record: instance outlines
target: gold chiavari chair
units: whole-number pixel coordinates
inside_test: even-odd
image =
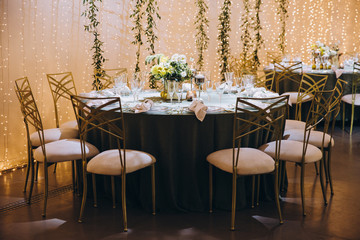
[[[307,116],[307,120],[304,129],[299,131],[303,132],[300,134],[301,141],[291,140],[287,139],[281,141],[281,147],[279,159],[284,163],[283,170],[286,167],[285,162],[293,162],[301,167],[300,185],[301,189],[302,211],[304,216],[306,215],[305,208],[305,197],[304,186],[305,168],[306,164],[320,162],[320,181],[325,205],[327,205],[326,195],[323,178],[324,160],[324,149],[332,144],[331,138],[326,134],[328,127],[328,121],[325,121],[329,113],[329,109],[331,97],[327,97],[333,95],[333,91],[321,91],[315,93]],[[324,131],[320,132],[320,148],[311,144],[310,139],[311,135],[319,135],[314,130],[320,122],[324,122]],[[272,142],[259,148],[271,156],[275,156],[276,150],[275,152],[276,142]]]
[[[114,176],[121,176],[121,192],[123,216],[124,231],[128,231],[127,224],[126,197],[126,175],[144,168],[151,166],[152,203],[153,211],[153,215],[155,215],[155,165],[156,159],[150,154],[140,151],[126,149],[126,141],[124,125],[124,121],[120,98],[113,97],[107,98],[89,98],[77,96],[70,96],[78,122],[81,144],[85,143],[86,137],[89,131],[97,130],[112,137],[118,148],[104,151],[95,156],[88,161],[83,153],[83,189],[84,189],[82,202],[79,219],[79,222],[82,222],[83,214],[85,207],[87,192],[87,173],[91,173],[93,181],[94,202],[97,206],[96,193],[95,174],[111,176],[112,181],[113,199],[115,195],[114,180]],[[100,101],[100,106],[94,108],[86,104],[90,101]]]
[[[275,74],[275,91],[280,94],[287,92],[293,91],[297,92],[299,88],[302,74],[303,73],[302,62],[300,61],[286,61],[282,62],[275,62],[274,66]],[[289,91],[288,89],[294,89]]]
[[[232,174],[233,178],[232,185],[232,200],[231,223],[231,230],[234,230],[235,226],[236,190],[236,185],[238,176],[257,175],[268,173],[274,173],[275,177],[275,182],[274,186],[275,194],[275,199],[279,217],[280,223],[283,223],[279,200],[278,169],[280,145],[282,137],[282,129],[284,125],[288,102],[288,96],[281,96],[279,97],[266,99],[246,98],[237,98],[236,109],[234,116],[233,143],[233,147],[228,149],[219,150],[208,155],[206,159],[209,163],[209,192],[210,212],[212,212],[212,198],[213,194],[212,183],[212,178],[213,166]],[[272,157],[268,155],[256,148],[250,148],[242,146],[242,139],[247,137],[252,134],[262,134],[265,132],[262,144],[271,141],[275,141],[276,145],[275,150],[276,154]],[[267,107],[263,108],[254,102],[260,103],[263,100],[271,102]]]
[[[95,80],[94,85],[95,89],[98,90],[110,88],[114,85],[114,77],[127,72],[127,69],[125,68],[118,68],[114,69],[94,69]]]
[[[255,84],[254,82],[254,87],[259,87],[257,88],[263,87],[267,90],[269,91],[273,91],[273,87],[275,76],[275,71],[259,71],[256,77]]]
[[[343,114],[342,121],[343,129],[345,129],[345,116],[346,118],[345,110],[346,104],[352,105],[351,106],[350,129],[349,132],[351,137],[352,133],[354,120],[355,107],[360,105],[360,64],[359,62],[355,62],[353,66],[353,73],[352,80],[350,85],[351,89],[351,94],[347,94],[343,96],[341,100],[343,104]]]
[[[268,51],[266,54],[267,62],[271,64],[273,64],[277,62],[281,62],[282,60],[282,56],[284,55],[280,52],[274,52]]]
[[[33,156],[33,151],[41,145],[41,141],[40,136],[37,131],[30,133],[29,125],[25,117],[23,112],[27,134],[28,156],[28,161],[26,175],[24,189],[25,193],[27,186],[31,163],[34,161]],[[69,128],[51,128],[49,129],[44,129],[43,131],[44,137],[43,142],[47,143],[63,139],[70,139],[78,137],[78,130]],[[19,87],[20,91],[31,91],[28,79],[26,78],[21,78],[15,81],[16,83],[19,82]],[[37,176],[39,164],[37,161],[36,168],[35,181],[37,181]],[[19,91],[16,91],[19,102],[22,104],[22,100],[20,97],[23,95],[18,95]],[[55,167],[54,170],[55,172]]]
[[[28,139],[30,139],[29,125],[35,128],[40,144],[31,155],[37,162],[43,162],[45,183],[44,196],[44,204],[42,216],[46,217],[46,211],[48,195],[48,166],[54,163],[67,161],[80,160],[82,157],[82,151],[79,139],[63,139],[46,143],[45,129],[44,131],[42,120],[32,93],[28,79],[25,77],[15,81],[16,93],[20,102],[22,112],[26,123],[26,127]],[[97,148],[87,142],[83,145],[86,149],[86,156],[89,157],[96,155],[98,152]],[[30,191],[28,201],[30,204],[34,180],[34,161],[29,161],[32,173]],[[30,145],[29,149],[33,148],[31,139],[28,143]]]

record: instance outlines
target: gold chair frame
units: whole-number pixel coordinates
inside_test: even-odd
[[[71,95],[71,99],[78,123],[80,138],[82,149],[82,159],[83,181],[83,196],[79,219],[78,221],[82,222],[83,215],[85,207],[87,194],[87,160],[85,154],[85,143],[87,135],[90,131],[97,130],[107,134],[115,139],[116,139],[117,147],[120,156],[119,160],[121,165],[121,173],[118,174],[121,176],[121,195],[123,215],[124,229],[125,233],[128,230],[127,225],[126,194],[126,139],[125,134],[123,113],[120,98],[116,97],[100,98],[90,98]],[[155,215],[155,162],[149,166],[151,166],[152,201],[153,215]],[[87,101],[92,100],[98,100],[106,101],[106,102],[94,108],[86,104]],[[95,179],[95,174],[92,175],[94,198],[94,206],[97,206],[96,188]],[[113,199],[113,205],[114,203],[115,190],[114,183],[114,176],[111,176]]]
[[[351,84],[351,89],[352,99],[351,110],[350,129],[349,134],[352,135],[354,119],[355,107],[356,94],[358,94],[360,86],[360,62],[355,62],[353,66],[353,74]],[[346,118],[345,110],[346,104],[343,100],[342,108],[343,106],[342,128],[345,129],[345,116]]]
[[[273,64],[277,62],[281,62],[282,60],[282,56],[284,55],[280,52],[275,52],[270,51],[266,52],[266,54],[267,62]]]
[[[300,84],[301,79],[301,75],[303,74],[302,62],[300,61],[287,61],[283,62],[275,62],[274,66],[275,74],[275,91],[280,94],[282,94],[282,92],[280,92],[280,83],[285,80],[288,81],[292,82],[299,86]]]
[[[279,199],[279,161],[280,145],[282,137],[282,133],[288,106],[288,96],[279,96],[281,97],[263,99],[251,98],[237,98],[237,99],[234,117],[233,140],[233,153],[232,162],[233,166],[232,170],[232,199],[231,222],[231,230],[235,229],[236,192],[236,181],[238,177],[237,170],[239,158],[239,153],[241,150],[241,139],[253,133],[260,131],[266,131],[264,138],[264,142],[272,141],[276,141],[276,155],[274,159],[275,163],[275,183],[274,185],[276,205],[279,217],[280,224],[283,223]],[[212,208],[213,194],[213,188],[212,184],[213,180],[213,166],[209,162],[209,196],[210,214],[213,210]],[[267,100],[273,102],[265,108],[259,107],[247,101],[250,99],[262,101]]]
[[[94,87],[95,87],[96,90],[100,90],[109,88],[113,86],[114,84],[114,76],[116,76],[127,72],[127,68],[118,68],[114,69],[94,69],[95,83]]]
[[[259,71],[256,77],[256,80],[254,86],[257,87],[263,87],[267,90],[269,91],[273,91],[273,88],[275,76],[275,71]]]

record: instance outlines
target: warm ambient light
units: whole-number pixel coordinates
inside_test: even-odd
[[[72,70],[78,92],[91,91],[92,75],[92,36],[84,31],[85,19],[80,15],[83,11],[82,1],[75,0],[69,1],[52,0],[50,4],[44,1],[24,1],[0,0],[0,7],[0,57],[0,171],[23,166],[26,162],[26,137],[18,102],[14,92],[14,80],[24,76],[28,76],[37,100],[46,127],[55,127],[54,112],[49,88],[45,74]],[[359,51],[360,43],[359,16],[360,6],[359,1],[302,0],[300,1],[289,1],[286,41],[287,51],[293,54],[299,54],[306,63],[310,63],[309,46],[318,39],[327,44],[340,40],[340,53]],[[108,60],[104,67],[127,67],[131,73],[135,64],[135,47],[129,43],[133,40],[132,24],[129,18],[134,1],[125,0],[120,3],[116,1],[104,1],[99,7],[100,11],[99,18],[101,25],[99,29],[104,45],[104,55]],[[157,35],[159,39],[155,46],[156,51],[169,55],[177,52],[196,59],[194,16],[196,9],[194,1],[158,0],[162,19],[158,23]],[[261,7],[261,22],[264,45],[260,54],[260,61],[265,62],[266,51],[277,51],[278,47],[276,43],[280,30],[279,18],[276,14],[278,3],[272,0],[264,0]],[[217,51],[218,17],[223,1],[208,1],[209,11],[208,15],[210,23],[208,34],[210,38],[209,47],[205,54],[205,69],[212,70],[212,79],[219,80],[219,64]],[[240,19],[243,12],[243,4],[233,0],[231,22],[230,47],[233,55],[240,55]],[[64,122],[73,118],[72,108],[64,103],[61,107],[60,118]],[[144,70],[144,59],[149,53],[143,45],[140,62]]]

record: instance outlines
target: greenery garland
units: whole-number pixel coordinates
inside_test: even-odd
[[[223,6],[222,6],[220,15],[219,16],[219,23],[218,28],[219,32],[218,37],[217,39],[220,41],[219,46],[218,52],[220,56],[219,59],[220,60],[221,76],[222,81],[225,81],[224,74],[228,69],[229,65],[228,62],[230,55],[229,37],[229,33],[231,30],[230,24],[231,8],[230,10],[231,5],[231,1],[229,0],[224,0]]]
[[[145,0],[136,0],[135,8],[134,8],[133,12],[130,16],[130,18],[132,18],[135,25],[132,29],[135,33],[134,38],[136,39],[131,43],[137,46],[136,59],[135,72],[139,72],[140,70],[139,64],[140,54],[141,45],[143,45],[142,37],[143,27],[141,22],[144,15],[144,13],[142,10],[142,8],[145,2]]]
[[[249,0],[243,0],[244,9],[244,13],[241,18],[242,22],[241,26],[240,26],[242,34],[241,36],[242,44],[242,52],[241,56],[242,66],[243,69],[247,69],[252,68],[253,64],[251,63],[252,59],[249,52],[250,50],[253,46],[253,41],[251,36],[251,32],[253,19],[250,15],[250,5]]]
[[[288,10],[287,12],[288,4],[288,0],[276,0],[276,3],[277,1],[279,5],[277,10],[277,14],[278,14],[280,18],[281,28],[281,32],[279,35],[279,44],[278,44],[280,51],[281,51],[283,55],[285,51],[285,42],[286,24],[286,20],[288,17]]]
[[[259,58],[258,53],[262,46],[264,41],[261,35],[261,30],[262,30],[260,18],[260,12],[262,1],[260,0],[256,0],[255,7],[255,22],[254,26],[255,36],[255,48],[253,54],[253,61],[255,69],[256,71],[260,65],[260,61]]]
[[[98,32],[97,28],[100,23],[97,19],[97,14],[99,10],[97,6],[96,7],[96,2],[102,2],[102,0],[83,0],[83,4],[86,8],[82,15],[89,19],[90,24],[84,26],[85,31],[87,31],[93,34],[94,38],[94,43],[91,49],[94,51],[93,58],[92,56],[93,61],[92,65],[94,66],[96,74],[94,74],[94,80],[92,86],[93,84],[94,89],[99,90],[103,87],[101,83],[98,79],[98,77],[101,77],[102,73],[102,68],[103,64],[106,60],[103,56],[104,51],[102,50],[103,42],[99,39],[100,34]]]
[[[160,15],[159,14],[159,9],[158,4],[156,0],[148,0],[148,2],[146,8],[147,22],[147,26],[145,32],[147,38],[146,42],[150,45],[147,48],[148,51],[150,51],[150,55],[154,55],[156,54],[155,49],[155,42],[158,38],[155,34],[154,29],[156,29],[156,23],[155,19],[161,19]],[[156,79],[154,79],[151,75],[149,81],[149,87],[153,89],[157,87],[156,83]]]
[[[209,27],[209,21],[207,17],[207,13],[208,7],[204,0],[196,0],[195,4],[197,5],[198,9],[198,11],[196,15],[195,24],[197,32],[196,35],[196,45],[198,52],[198,58],[197,62],[198,70],[203,70],[204,60],[204,51],[208,48],[209,38],[206,32],[206,31]]]

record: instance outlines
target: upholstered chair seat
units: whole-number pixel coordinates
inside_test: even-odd
[[[302,121],[289,119],[286,119],[285,124],[285,131],[292,129],[300,129],[304,131],[306,123]]]
[[[49,143],[55,141],[57,141],[63,139],[73,139],[78,137],[78,130],[73,128],[53,128],[49,129],[45,129],[44,132],[44,143]],[[35,132],[30,135],[30,140],[33,147],[37,147],[41,145],[38,132]]]
[[[68,121],[62,124],[61,124],[59,128],[64,129],[68,128],[73,129],[79,130],[78,129],[78,125],[76,120],[72,120],[74,121]]]
[[[292,140],[302,142],[304,139],[304,130],[302,129],[289,129],[291,130],[286,130],[284,133],[284,138],[288,140]],[[319,148],[323,147],[322,146],[323,137],[324,133],[321,131],[316,131],[314,130],[310,132],[309,143]],[[335,145],[334,140],[329,134],[325,133],[324,140],[324,146],[325,148],[329,147],[329,144],[332,148]]]

